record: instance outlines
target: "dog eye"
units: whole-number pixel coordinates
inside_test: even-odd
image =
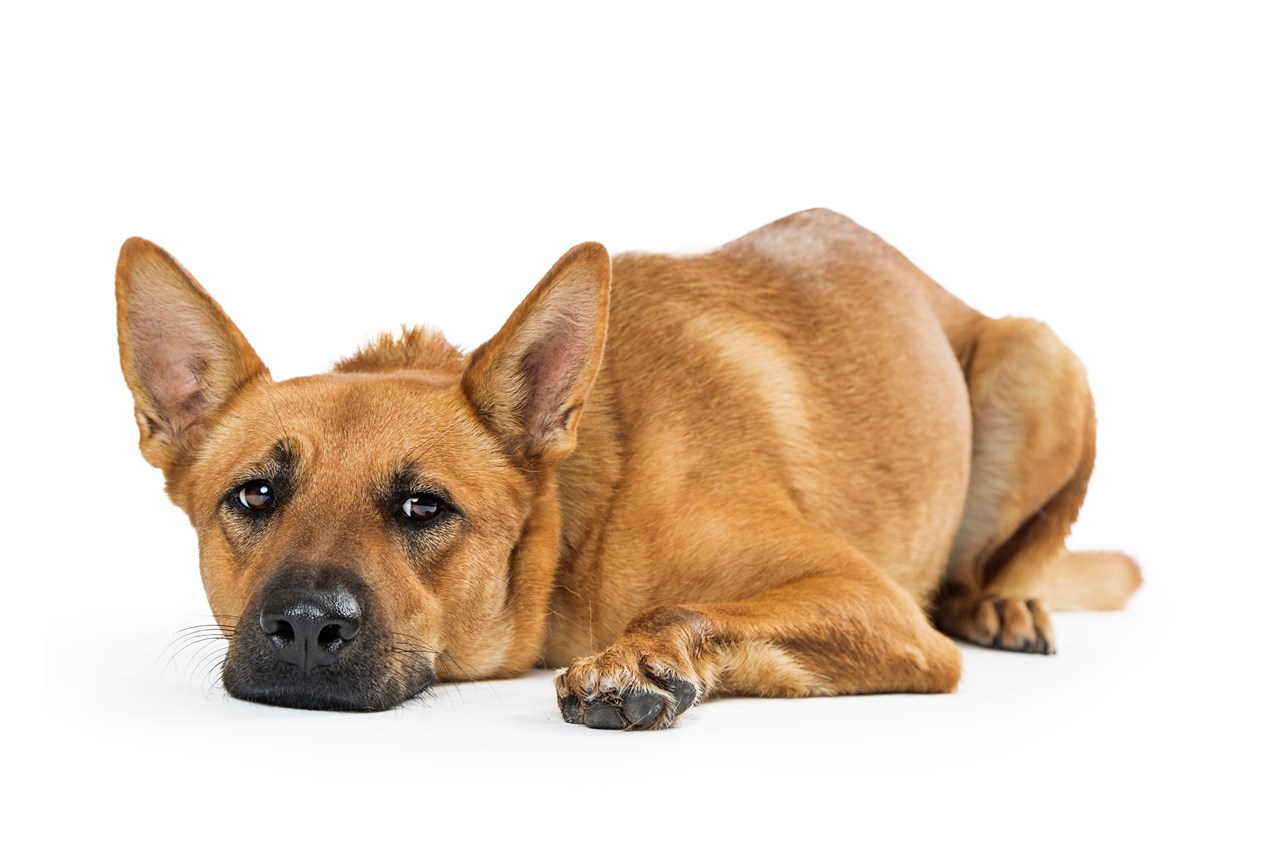
[[[416,521],[430,521],[440,516],[444,508],[442,502],[432,494],[418,493],[409,496],[401,506],[401,511],[404,517]]]
[[[244,485],[239,492],[238,497],[240,504],[247,509],[253,511],[260,511],[268,509],[273,505],[274,495],[270,483],[264,480],[254,480]]]

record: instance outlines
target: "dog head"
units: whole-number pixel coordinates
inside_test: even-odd
[[[376,710],[391,707],[438,680],[518,674],[538,657],[559,547],[560,519],[554,467],[574,449],[578,419],[603,355],[611,264],[603,246],[585,243],[571,250],[552,268],[493,339],[465,357],[433,332],[410,328],[399,340],[384,336],[326,374],[275,382],[240,331],[196,280],[160,248],[136,237],[122,247],[116,281],[121,366],[134,398],[142,455],[164,472],[168,496],[187,512],[198,534],[201,575],[212,611],[226,626],[229,642],[222,683],[236,697],[272,704],[322,709]]]

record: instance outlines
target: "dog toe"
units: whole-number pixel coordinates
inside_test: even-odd
[[[1056,653],[1051,616],[1046,606],[1038,599],[1003,598],[995,599],[956,598],[941,601],[935,616],[938,627],[946,633],[975,644],[1001,650],[1035,654],[1051,655]]]
[[[675,715],[680,715],[693,705],[697,697],[697,689],[693,683],[677,677],[668,677],[659,681],[660,686],[676,699]]]
[[[570,694],[559,696],[558,702],[562,717],[566,723],[578,724],[583,722],[583,714],[581,704],[577,696]]]
[[[625,695],[623,699],[622,712],[629,724],[634,727],[642,727],[647,725],[655,719],[663,710],[664,702],[660,695],[646,691],[638,691]]]

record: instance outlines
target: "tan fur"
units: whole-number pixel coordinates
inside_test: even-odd
[[[1062,545],[1081,504],[1093,462],[1095,420],[1084,369],[1046,326],[1026,319],[988,319],[950,295],[868,231],[830,211],[806,211],[701,255],[606,254],[597,244],[580,245],[557,263],[496,337],[465,358],[436,333],[414,328],[381,338],[325,375],[274,383],[235,327],[192,278],[157,247],[132,239],[122,251],[118,284],[122,365],[138,408],[144,455],[165,471],[169,491],[200,533],[202,574],[214,613],[245,614],[281,565],[345,565],[367,579],[377,622],[412,640],[442,678],[515,675],[536,663],[562,668],[556,687],[567,720],[630,728],[669,726],[691,698],[723,693],[769,696],[952,691],[961,675],[958,650],[931,624],[972,642],[1023,651],[1054,651],[1047,602],[1118,607],[1138,583],[1128,558],[1066,555]],[[369,495],[410,462],[416,473],[453,495],[464,514],[412,549],[395,537]],[[251,545],[239,540],[219,501],[283,440],[301,476],[286,508]],[[634,696],[661,701],[638,719]],[[252,629],[235,630],[232,645],[256,642]],[[400,663],[389,656],[384,679],[394,685]]]
[[[1139,566],[1127,555],[1115,552],[1068,552],[1049,570],[1049,588],[1047,599],[1053,610],[1062,611],[1085,610],[1120,610],[1142,583]]]

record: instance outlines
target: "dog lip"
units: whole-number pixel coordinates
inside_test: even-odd
[[[432,666],[417,666],[401,670],[387,665],[391,662],[376,656],[361,655],[357,658],[328,665],[303,668],[267,657],[263,648],[255,645],[247,649],[232,649],[224,668],[223,685],[229,695],[241,700],[279,707],[350,712],[371,712],[387,710],[421,693],[439,680]]]
[[[228,689],[232,695],[243,700],[271,706],[320,711],[365,712],[374,712],[388,709],[398,703],[373,702],[359,699],[334,692],[313,690],[281,685],[266,686],[255,685],[247,690]]]
[[[324,681],[302,678],[296,673],[290,673],[299,680],[267,682],[259,680],[279,673],[259,673],[247,680],[227,679],[226,690],[235,698],[261,704],[307,710],[352,712],[375,712],[388,710],[420,694],[440,681],[433,670],[420,673],[402,693],[389,694],[384,691],[353,691],[337,685],[326,685]]]
[[[284,669],[277,667],[268,670],[229,672],[224,681],[227,692],[237,699],[273,706],[313,710],[369,712],[389,709],[403,700],[397,693],[391,693],[384,687],[365,686],[344,681],[340,669],[324,668],[308,675],[295,668]]]

